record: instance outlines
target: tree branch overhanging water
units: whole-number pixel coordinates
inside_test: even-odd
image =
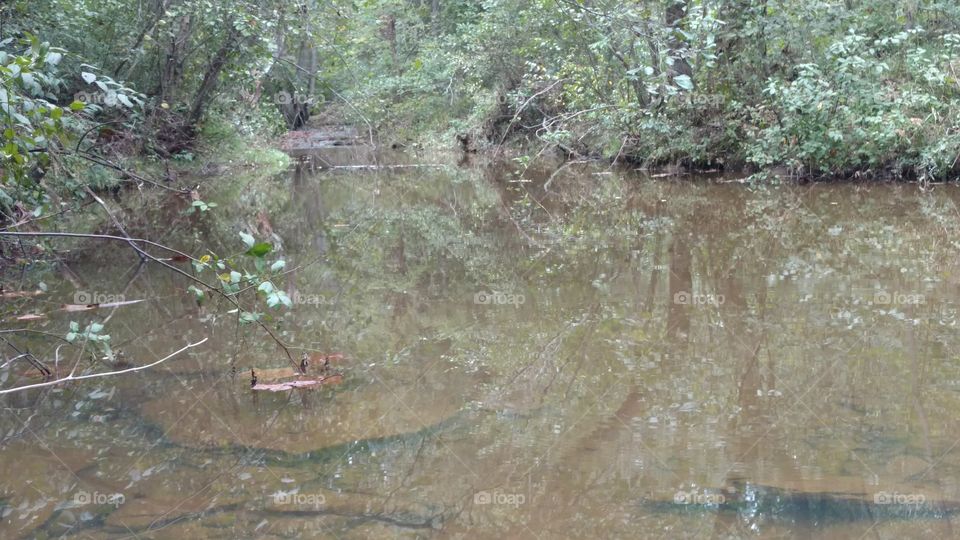
[[[191,343],[161,359],[149,364],[121,370],[83,375],[75,375],[73,371],[65,377],[59,378],[55,380],[7,389],[0,390],[0,395],[10,394],[16,392],[58,385],[67,382],[121,375],[144,370],[160,364],[189,349],[201,345],[210,339],[205,337],[200,341]]]
[[[186,278],[223,298],[233,305],[239,311],[244,311],[238,299],[214,286],[170,264],[165,260],[155,257],[136,244],[139,242],[165,250],[195,262],[200,262],[195,258],[176,249],[145,239],[122,236],[87,233],[35,232],[0,231],[0,237],[57,237],[84,238],[124,242],[130,246],[141,257],[158,264]],[[272,330],[257,318],[256,322],[281,349],[295,369],[299,369],[299,364],[292,355],[287,344],[280,340]]]

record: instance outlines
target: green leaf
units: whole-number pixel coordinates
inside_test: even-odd
[[[249,255],[262,258],[272,250],[272,244],[265,242],[261,242],[253,245],[245,254]]]
[[[93,74],[88,72],[81,72],[81,76],[86,83],[89,84],[93,83],[97,79],[96,75]]]
[[[240,282],[242,276],[239,272],[235,271],[231,271],[230,274],[230,281],[235,284]]]
[[[70,109],[75,112],[84,109],[85,105],[82,101],[74,100],[69,106]]]
[[[270,269],[272,272],[276,272],[283,269],[285,266],[285,261],[283,260],[278,260],[271,265]]]
[[[188,291],[192,292],[195,296],[195,297],[198,301],[203,299],[204,297],[204,292],[195,286],[190,286],[189,288],[188,286]]]
[[[275,289],[272,283],[268,281],[264,281],[266,282],[261,283],[257,290],[263,292],[267,294],[271,294]]]
[[[260,319],[261,315],[260,313],[246,312],[242,312],[240,316],[240,323],[249,323],[254,322]]]
[[[684,74],[674,77],[674,82],[679,86],[684,89],[689,91],[693,89],[693,83],[689,76]]]

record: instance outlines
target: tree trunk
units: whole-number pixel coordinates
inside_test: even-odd
[[[238,33],[232,23],[228,23],[230,27],[228,34],[220,48],[211,59],[206,70],[201,84],[193,100],[188,118],[189,125],[195,125],[201,118],[207,104],[213,93],[223,69],[233,52],[238,49]]]
[[[175,36],[170,39],[163,64],[157,93],[160,97],[160,102],[170,102],[174,100],[179,91],[183,72],[184,55],[192,30],[192,20],[189,15],[179,19],[179,25]]]
[[[670,68],[670,74],[673,78],[679,75],[686,75],[692,79],[693,71],[686,57],[687,49],[687,43],[678,36],[677,28],[681,26],[686,15],[687,5],[687,1],[677,1],[670,5],[666,10],[665,19],[666,26],[670,34],[668,41],[668,55],[674,59],[673,65]]]
[[[432,0],[431,7],[431,22],[432,30],[435,35],[440,33],[440,0]]]

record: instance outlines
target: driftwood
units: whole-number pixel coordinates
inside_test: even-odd
[[[439,164],[399,164],[395,165],[346,165],[322,167],[319,169],[328,170],[385,170],[411,168],[445,168],[449,165]]]
[[[333,384],[342,382],[342,374],[335,374],[334,375],[315,377],[317,378],[303,378],[289,381],[285,381],[273,383],[257,383],[250,388],[255,391],[263,391],[280,392],[306,388],[313,388],[327,384]]]

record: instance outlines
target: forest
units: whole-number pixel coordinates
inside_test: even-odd
[[[554,0],[493,0],[244,2],[228,0],[84,1],[29,0],[5,2],[0,11],[5,127],[3,198],[6,210],[19,201],[30,211],[45,203],[46,191],[64,192],[62,179],[103,159],[183,160],[194,154],[204,128],[235,131],[254,140],[299,127],[311,118],[359,125],[379,144],[500,152],[505,144],[528,158],[547,148],[574,159],[601,159],[704,170],[719,168],[782,173],[792,176],[944,179],[957,172],[960,6],[950,0],[638,2]]]

